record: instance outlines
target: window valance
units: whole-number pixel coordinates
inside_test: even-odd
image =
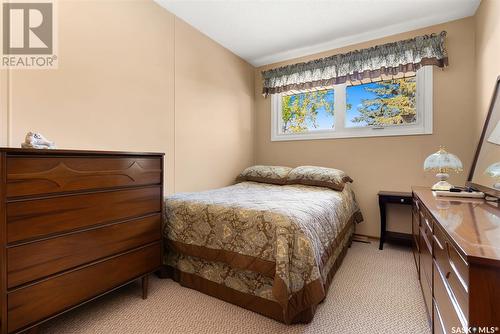
[[[446,31],[436,34],[420,36],[414,38],[354,51],[348,53],[335,55],[311,61],[280,67],[262,72],[263,84],[263,95],[267,95],[295,90],[301,90],[334,85],[352,81],[360,81],[368,79],[376,79],[382,76],[393,76],[401,73],[414,72],[423,66],[430,65],[444,67],[448,65],[448,58],[444,43]]]

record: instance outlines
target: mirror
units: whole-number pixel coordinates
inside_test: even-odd
[[[500,197],[500,88],[499,90],[500,77],[498,77],[484,127],[482,133],[476,152],[468,180],[468,185],[491,196]]]

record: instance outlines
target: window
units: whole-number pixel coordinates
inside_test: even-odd
[[[272,95],[272,141],[359,137],[432,134],[432,67],[426,66],[417,71],[416,75],[400,78],[356,85],[337,85],[320,90],[278,94]]]
[[[286,95],[281,96],[281,107],[280,126],[282,134],[289,134],[304,133],[328,130],[333,128],[335,123],[334,114],[334,89],[323,90]]]

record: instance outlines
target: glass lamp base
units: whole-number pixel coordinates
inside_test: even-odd
[[[434,190],[444,191],[448,191],[453,187],[449,182],[445,181],[442,180],[433,185],[431,189]]]

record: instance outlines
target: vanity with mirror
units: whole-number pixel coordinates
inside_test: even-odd
[[[427,312],[433,333],[498,333],[500,326],[500,209],[499,204],[500,188],[500,76],[496,83],[488,114],[475,155],[467,184],[471,188],[485,193],[486,199],[435,197],[429,187],[413,187],[413,216],[412,223],[413,245],[413,254]]]
[[[483,192],[490,196],[500,198],[500,91],[499,87],[500,81],[500,76],[497,81],[486,120],[476,152],[472,166],[468,178],[468,185],[473,188]]]

